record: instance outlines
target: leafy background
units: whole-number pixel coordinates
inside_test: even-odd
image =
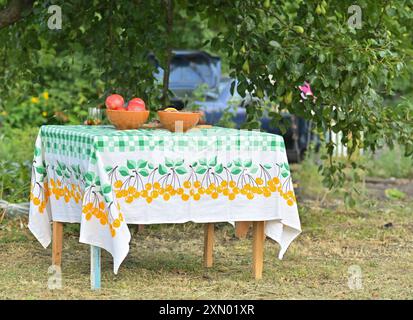
[[[155,54],[163,68],[167,65],[167,48],[202,49],[222,57],[224,73],[239,80],[238,92],[243,96],[246,89],[259,99],[266,96],[270,102],[248,106],[245,128],[256,128],[260,126],[259,118],[265,113],[269,115],[273,125],[282,127],[280,112],[285,110],[312,121],[314,130],[320,134],[325,151],[319,164],[325,185],[331,188],[343,185],[349,169],[364,165],[356,156],[359,148],[373,152],[386,146],[400,145],[399,150],[409,156],[413,153],[411,68],[413,0],[387,1],[357,1],[363,12],[361,30],[348,27],[348,8],[354,1],[336,1],[302,0],[278,1],[235,0],[230,2],[218,0],[173,1],[173,31],[168,36],[166,19],[167,11],[165,1],[127,1],[117,3],[108,0],[72,1],[35,1],[31,12],[15,23],[0,30],[0,87],[0,123],[4,144],[3,171],[18,170],[16,177],[24,180],[30,156],[17,156],[9,161],[7,152],[21,154],[17,149],[25,143],[24,153],[30,154],[35,128],[43,124],[79,124],[86,119],[88,106],[101,106],[108,93],[117,92],[129,99],[134,96],[143,97],[153,114],[161,105],[162,88],[154,79],[154,66],[148,59],[148,54]],[[335,143],[322,139],[327,132],[343,132],[342,143],[347,146],[350,154],[348,158],[333,158]],[[50,30],[47,26],[49,15],[47,8],[53,4],[61,5],[63,17],[63,30]],[[316,103],[309,101],[301,103],[297,88],[305,80],[309,80],[317,97]],[[11,197],[14,186],[9,186],[2,191]],[[5,8],[9,1],[0,0],[0,8]],[[357,175],[350,175],[351,179],[357,179]]]

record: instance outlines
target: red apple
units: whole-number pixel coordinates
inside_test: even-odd
[[[144,111],[146,110],[144,106],[140,105],[136,105],[134,104],[132,105],[128,105],[127,110],[128,111]]]
[[[134,98],[129,101],[127,109],[129,111],[144,111],[146,110],[145,106],[145,102],[142,99],[138,98]]]
[[[122,110],[124,105],[124,100],[122,96],[117,94],[112,94],[106,98],[105,104],[108,109],[115,110]]]

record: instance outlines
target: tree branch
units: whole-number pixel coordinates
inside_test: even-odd
[[[34,1],[35,0],[11,0],[5,8],[0,11],[0,29],[4,28],[18,21],[24,17],[23,14],[25,11],[29,11],[31,13]]]
[[[172,43],[173,19],[173,7],[172,0],[164,0],[166,8],[166,15],[167,35],[166,52],[167,50],[166,57],[166,61],[163,79],[163,93],[162,98],[163,106],[166,107],[169,103],[169,97],[168,93],[169,87],[170,65],[172,58]]]
[[[389,3],[389,0],[385,0],[384,3],[383,7],[376,26],[375,28],[375,32],[377,32],[380,25],[382,21],[384,14]]]

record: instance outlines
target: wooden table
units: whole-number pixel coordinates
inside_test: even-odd
[[[223,222],[236,221],[236,236],[244,238],[252,224],[252,268],[254,279],[262,278],[264,234],[280,244],[278,258],[282,259],[289,245],[301,231],[300,224],[290,169],[282,137],[262,132],[224,128],[213,128],[188,131],[184,134],[160,130],[148,130],[144,129],[120,131],[110,126],[63,126],[51,125],[42,127],[36,140],[32,174],[29,221],[29,229],[45,248],[52,242],[54,265],[62,266],[63,223],[81,223],[80,241],[91,246],[91,275],[92,289],[100,288],[101,262],[101,247],[113,256],[113,273],[117,273],[129,250],[131,235],[127,224],[159,224],[192,221],[205,224],[204,251],[204,265],[210,268],[213,264],[214,224]]]
[[[236,222],[236,235],[239,237],[245,237],[249,227],[252,223],[253,227],[252,256],[252,272],[254,279],[262,279],[265,232],[264,234],[265,221],[253,221],[255,222]],[[94,246],[90,246],[91,268],[90,267],[91,290],[97,290],[101,288],[101,248]],[[52,250],[52,264],[61,268],[62,262],[63,228],[63,222],[53,221],[53,227]],[[214,223],[204,224],[204,248],[203,263],[205,267],[209,268],[213,266],[214,229]]]

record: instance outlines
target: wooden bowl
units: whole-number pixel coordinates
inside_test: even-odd
[[[107,116],[111,124],[112,124],[119,130],[137,129],[143,125],[147,120],[149,116],[149,110],[141,111],[135,111],[111,110],[107,109]]]
[[[200,119],[201,114],[198,112],[178,112],[158,111],[159,119],[163,127],[172,132],[184,132],[192,128],[197,125]]]

